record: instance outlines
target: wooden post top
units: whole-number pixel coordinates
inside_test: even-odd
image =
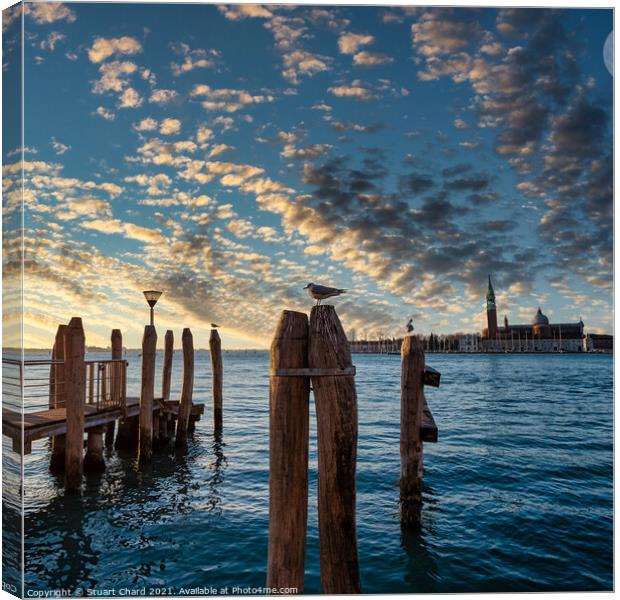
[[[280,319],[277,324],[275,334],[272,343],[272,349],[283,337],[287,340],[307,340],[308,336],[308,317],[305,313],[287,310],[284,310]]]
[[[144,329],[143,344],[148,340],[149,340],[154,337],[156,339],[157,339],[157,335],[156,330],[154,325],[145,325]]]
[[[217,329],[211,329],[210,336],[210,341],[215,340],[219,341],[220,339],[219,333],[218,333]]]
[[[167,330],[165,334],[165,339],[166,343],[173,343],[174,337],[174,335],[173,330]]]
[[[311,311],[309,326],[309,355],[313,367],[320,368],[339,368],[344,369],[352,365],[350,347],[342,325],[333,305],[314,305]]]

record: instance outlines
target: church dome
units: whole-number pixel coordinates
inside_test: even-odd
[[[536,314],[533,319],[532,321],[532,325],[540,325],[538,326],[545,325],[549,325],[549,320],[547,316],[543,314],[540,307],[539,307]]]

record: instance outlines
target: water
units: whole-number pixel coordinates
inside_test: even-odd
[[[563,355],[428,355],[428,363],[442,372],[442,387],[427,389],[427,397],[440,431],[438,444],[425,444],[423,528],[420,534],[401,532],[398,516],[399,430],[399,356],[354,355],[359,408],[357,523],[362,585],[366,593],[591,590],[612,590],[612,500],[613,422],[612,357],[608,355]],[[208,404],[186,455],[157,454],[150,469],[139,471],[134,457],[107,451],[105,475],[89,478],[82,497],[65,496],[60,481],[48,473],[49,442],[37,441],[25,461],[26,589],[116,588],[162,588],[168,594],[190,587],[257,587],[265,585],[268,518],[268,353],[224,353],[224,435],[221,445],[211,436],[210,375],[207,352],[197,355],[194,401]],[[317,464],[314,415],[311,411],[310,493],[305,593],[320,593],[316,495]],[[130,352],[129,395],[138,395],[139,356]],[[180,394],[180,356],[177,351],[173,376],[173,398]],[[5,581],[18,567],[5,564]],[[5,511],[16,501],[5,493]],[[4,437],[5,457],[11,445]]]

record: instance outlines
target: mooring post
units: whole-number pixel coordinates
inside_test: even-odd
[[[357,594],[361,592],[356,531],[356,486],[355,481],[357,434],[357,404],[354,377],[350,375],[312,377],[317,417],[318,465],[318,509],[321,581],[324,594]],[[308,363],[310,369],[350,369],[352,365],[349,344],[339,319],[332,304],[312,307],[309,326],[309,342]]]
[[[142,346],[141,391],[140,401],[139,424],[139,455],[140,461],[149,461],[152,457],[153,415],[154,388],[157,333],[153,325],[146,325],[144,331]]]
[[[308,490],[309,402],[309,378],[302,376],[276,376],[277,369],[298,369],[308,367],[308,318],[306,314],[292,311],[284,311],[277,327],[270,354],[270,422],[269,531],[267,588],[295,588],[298,593],[303,593],[307,522]]]
[[[81,318],[73,317],[70,321],[64,337],[64,358],[65,362],[64,375],[64,383],[66,414],[65,473],[65,487],[67,492],[79,491],[82,482],[84,450],[84,410],[85,388],[85,337]]]
[[[104,434],[105,426],[96,426],[87,430],[88,435],[87,440],[87,450],[84,459],[84,473],[101,473],[105,471],[105,463],[103,454],[104,444],[103,438]]]
[[[209,341],[212,373],[213,401],[214,430],[221,433],[223,426],[223,369],[221,349],[221,342],[219,334],[216,329],[212,329],[210,335]]]
[[[406,526],[419,527],[421,518],[421,481],[423,466],[423,445],[421,435],[422,418],[424,403],[424,380],[425,364],[424,353],[421,342],[412,336],[406,336],[403,342],[401,352],[401,421],[400,444],[401,469],[400,478],[400,505],[401,523]]]
[[[174,349],[174,335],[172,330],[167,330],[165,335],[164,348],[164,354],[162,380],[162,397],[164,404],[170,399],[171,379]],[[170,417],[166,412],[162,412],[159,422],[160,428],[160,441],[163,446],[167,446],[170,440]]]
[[[175,443],[177,447],[181,446],[186,442],[190,413],[191,413],[193,389],[194,367],[194,355],[193,338],[190,328],[184,328],[182,335],[183,361],[183,377],[182,388],[177,421],[176,439]]]
[[[65,373],[64,357],[65,357],[64,341],[67,330],[67,325],[61,324],[58,327],[52,352],[52,361],[63,361],[62,363],[52,364],[50,370],[49,409],[65,406],[65,389],[64,385]],[[54,473],[60,472],[64,469],[65,461],[65,434],[51,437],[51,446],[50,471]]]
[[[113,363],[111,366],[112,372],[111,392],[113,400],[118,401],[121,395],[121,380],[123,365],[120,363]],[[122,359],[122,334],[120,329],[113,329],[111,333],[111,359],[118,360]],[[115,426],[115,421],[112,421],[106,425],[105,438],[105,446],[110,447],[114,444]]]

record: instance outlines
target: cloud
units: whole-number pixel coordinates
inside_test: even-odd
[[[345,98],[351,98],[357,100],[366,101],[371,99],[374,97],[372,92],[358,81],[354,81],[351,85],[342,85],[330,87],[328,88],[328,92],[338,97]]]
[[[348,33],[342,33],[338,40],[339,51],[343,54],[355,54],[361,46],[370,44],[374,41],[374,37],[371,35]]]
[[[108,120],[114,120],[115,118],[115,114],[111,111],[102,106],[99,106],[94,113],[102,117],[103,119]]]
[[[164,105],[168,104],[178,97],[178,93],[174,90],[166,89],[155,89],[151,94],[148,102],[158,104]]]
[[[134,55],[142,51],[142,45],[137,39],[127,36],[123,36],[119,38],[112,38],[108,39],[100,37],[95,39],[92,46],[88,51],[88,55],[91,62],[95,63],[99,63],[114,55]]]
[[[124,181],[130,183],[135,183],[140,186],[147,188],[147,193],[152,196],[163,195],[170,186],[172,182],[171,178],[167,175],[163,173],[160,173],[155,175],[148,175],[142,174],[134,176],[128,176],[124,178]]]
[[[136,125],[134,125],[134,129],[138,131],[153,131],[157,129],[158,125],[158,121],[152,118],[146,118],[142,120]]]
[[[412,40],[417,52],[427,57],[452,54],[463,50],[482,37],[482,29],[477,20],[464,18],[465,12],[450,8],[433,8],[423,13],[417,22],[411,26]]]
[[[59,32],[53,31],[43,40],[41,41],[39,45],[41,49],[46,50],[54,51],[58,43],[64,41],[67,36]]]
[[[271,31],[274,37],[277,49],[281,52],[283,64],[282,76],[292,84],[299,85],[301,76],[312,76],[321,72],[330,70],[331,58],[312,52],[302,46],[301,41],[307,37],[306,32],[307,28],[306,22],[301,16],[289,17],[277,15],[267,21],[264,26]]]
[[[211,111],[236,112],[249,105],[269,102],[273,102],[274,97],[268,94],[264,95],[253,95],[245,90],[222,88],[216,89],[204,84],[196,84],[191,91],[191,97],[199,97],[204,96],[208,99],[202,102],[202,106],[206,109]]]
[[[100,79],[95,81],[92,88],[94,93],[101,94],[108,92],[122,92],[124,88],[129,85],[129,77],[137,72],[137,65],[129,61],[112,61],[114,62],[104,63],[98,68],[101,75]]]
[[[107,234],[121,234],[128,239],[132,239],[143,242],[147,244],[162,244],[166,242],[159,229],[151,229],[131,223],[122,222],[118,219],[95,219],[91,221],[85,221],[81,223],[82,227],[102,233]]]
[[[383,65],[393,63],[394,59],[386,54],[366,51],[362,51],[355,54],[353,58],[354,65],[370,67]]]
[[[143,99],[135,89],[129,87],[124,90],[119,99],[118,108],[137,108],[143,104]]]
[[[61,155],[65,153],[71,149],[71,146],[62,143],[57,141],[55,137],[51,137],[51,144],[54,151],[57,155]]]
[[[70,23],[74,22],[76,19],[75,13],[62,3],[52,2],[32,2],[24,4],[24,14],[31,18],[39,25],[44,25],[54,23],[54,22],[64,20]]]
[[[177,119],[169,118],[164,118],[161,123],[159,129],[160,134],[165,135],[171,135],[179,133],[181,128],[181,121]]]
[[[273,15],[268,9],[260,5],[248,4],[239,4],[235,5],[219,5],[217,8],[228,20],[242,20],[248,18],[271,18]]]
[[[220,52],[216,50],[192,49],[185,43],[181,43],[172,45],[173,50],[184,58],[182,63],[171,63],[171,69],[174,76],[178,76],[191,71],[197,68],[212,68],[216,66],[217,60],[220,56]]]

